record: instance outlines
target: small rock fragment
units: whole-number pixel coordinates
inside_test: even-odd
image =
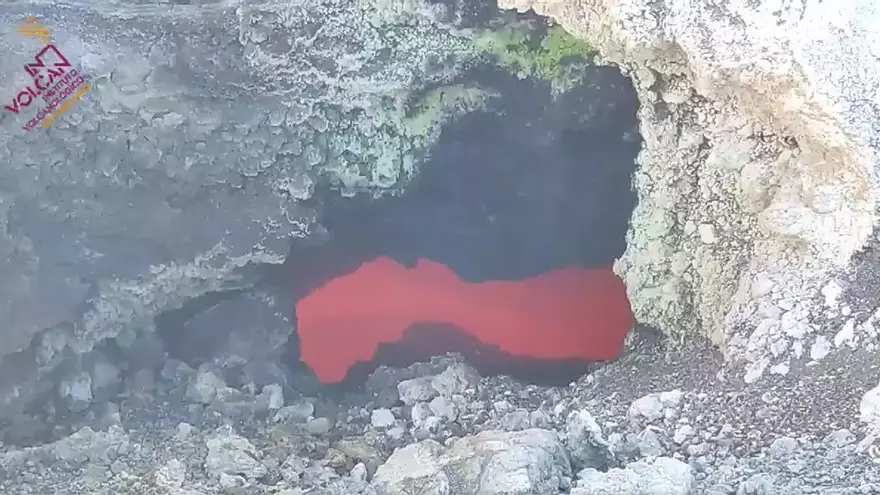
[[[388,428],[394,425],[395,421],[395,418],[391,410],[383,408],[372,410],[371,417],[371,423],[374,428]]]
[[[336,447],[344,456],[348,460],[364,464],[368,473],[374,473],[383,460],[383,456],[381,452],[373,446],[368,443],[363,437],[348,437],[337,442]]]
[[[516,432],[486,431],[473,436],[456,439],[445,448],[436,441],[427,440],[398,449],[375,473],[372,485],[380,495],[401,495],[413,493],[437,495],[481,494],[553,494],[565,492],[570,486],[570,463],[556,433],[546,430],[532,429]]]
[[[366,466],[362,462],[358,462],[350,471],[349,476],[356,481],[365,482],[367,481],[368,473]]]
[[[328,418],[324,417],[320,417],[311,420],[306,423],[306,429],[310,434],[319,436],[327,434],[332,428],[332,421]]]
[[[413,405],[411,412],[411,417],[413,425],[418,429],[422,429],[430,431],[434,431],[439,426],[440,420],[438,417],[434,416],[429,405],[423,402]]]
[[[188,439],[194,430],[194,426],[184,422],[180,422],[177,427],[177,431],[175,432],[174,439],[178,441],[183,441]]]
[[[576,487],[571,491],[571,495],[618,495],[623,494],[656,495],[689,495],[692,490],[694,478],[688,465],[675,459],[667,457],[660,457],[652,459],[638,461],[627,465],[625,469],[615,468],[603,472],[593,469],[587,469],[578,473],[578,481]]]
[[[816,338],[815,342],[811,345],[810,352],[810,358],[814,360],[820,360],[827,356],[832,350],[832,345],[828,338],[821,335]]]
[[[262,395],[267,398],[267,408],[270,410],[278,410],[284,406],[284,401],[283,390],[281,386],[277,384],[272,384],[262,387]]]
[[[308,461],[305,459],[294,454],[290,454],[284,461],[279,468],[282,479],[291,484],[295,485],[299,484],[300,479],[308,466]]]
[[[794,438],[782,436],[773,441],[769,449],[770,456],[775,459],[784,459],[789,457],[796,452],[799,448],[798,442]]]
[[[222,474],[233,475],[242,475],[249,479],[256,479],[266,475],[268,471],[267,467],[259,461],[260,453],[247,439],[234,433],[230,427],[222,427],[217,431],[216,435],[206,441],[208,452],[206,459],[205,468],[211,475],[218,476]]]
[[[653,428],[647,427],[637,436],[637,443],[639,451],[643,457],[660,456],[663,452],[663,446],[657,434]]]
[[[677,390],[673,391],[649,394],[634,401],[629,408],[629,415],[632,417],[644,417],[650,421],[654,421],[663,418],[666,413],[665,409],[675,407],[680,401],[683,395],[681,391]]]
[[[602,436],[601,428],[592,415],[586,410],[571,412],[567,420],[563,441],[571,457],[574,467],[578,470],[590,467],[600,469],[605,469],[610,458],[607,441]]]
[[[824,442],[833,447],[839,448],[844,447],[853,443],[856,441],[856,436],[852,432],[847,429],[841,429],[833,432],[826,436]]]
[[[74,412],[81,412],[88,408],[92,401],[92,377],[87,373],[83,372],[79,372],[62,381],[59,386],[59,394],[65,399],[70,410]]]
[[[311,419],[314,413],[314,406],[310,401],[303,399],[295,401],[290,405],[281,408],[275,413],[274,420],[277,422],[283,422],[304,423]]]
[[[429,404],[430,410],[436,415],[448,421],[453,421],[458,417],[458,412],[455,404],[445,397],[441,396],[439,397],[434,397]]]
[[[231,390],[219,376],[202,365],[197,372],[195,379],[190,382],[187,388],[186,397],[191,401],[205,404],[209,404],[215,400],[226,395],[226,392]]]
[[[405,405],[411,406],[419,402],[431,400],[437,393],[435,389],[431,386],[431,377],[421,377],[402,381],[397,386],[400,399]]]
[[[505,431],[517,431],[526,429],[530,427],[529,414],[528,410],[521,408],[519,408],[504,415],[499,422],[500,428]]]
[[[673,437],[673,441],[677,444],[681,445],[689,438],[694,435],[694,428],[688,424],[679,426],[674,433]]]
[[[157,486],[170,490],[173,489],[179,489],[183,484],[185,480],[187,471],[186,465],[177,459],[171,459],[164,465],[158,469],[155,475],[155,482]]]
[[[471,367],[463,363],[457,363],[450,366],[441,373],[433,378],[432,383],[433,388],[441,395],[445,397],[451,397],[456,394],[462,395],[468,390],[473,390],[478,387],[480,380],[480,375]]]
[[[764,473],[759,473],[752,476],[744,482],[740,484],[736,492],[739,495],[753,494],[757,495],[770,494],[778,493],[775,487],[774,479],[770,474]]]

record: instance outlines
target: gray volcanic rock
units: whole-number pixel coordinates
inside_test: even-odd
[[[17,114],[3,110],[0,140],[0,254],[0,403],[31,394],[37,385],[21,385],[70,356],[89,351],[96,343],[119,334],[152,332],[152,317],[208,293],[253,285],[253,265],[282,263],[294,238],[309,235],[316,212],[297,203],[311,195],[319,175],[338,184],[346,194],[357,190],[383,191],[415,172],[419,160],[447,117],[479,105],[485,96],[479,89],[442,86],[479,53],[470,41],[438,21],[438,8],[404,2],[266,2],[243,5],[216,3],[190,5],[108,2],[27,3],[6,6],[0,16],[4,26],[0,100],[9,103],[30,80],[22,67],[39,51],[41,43],[14,30],[32,15],[51,30],[54,43],[94,88],[49,129],[21,130],[36,110],[33,105]],[[429,84],[438,89],[419,96],[419,91]]]
[[[446,450],[433,439],[410,445],[395,452],[376,472],[373,483],[379,493],[385,495],[401,495],[409,493],[454,494],[553,494],[570,486],[571,473],[567,456],[556,434],[546,430],[530,429],[512,433],[488,431],[452,442]]]

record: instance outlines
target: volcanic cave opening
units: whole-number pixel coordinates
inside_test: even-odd
[[[578,86],[555,96],[547,84],[487,69],[468,75],[501,95],[486,107],[447,124],[418,173],[397,196],[343,198],[329,190],[316,194],[329,240],[317,243],[308,240],[293,247],[284,272],[296,299],[297,340],[290,350],[325,382],[361,383],[377,365],[402,366],[450,351],[461,353],[484,374],[507,374],[531,383],[568,383],[596,365],[596,357],[618,352],[625,334],[634,324],[624,285],[611,271],[612,263],[623,254],[628,223],[638,199],[631,183],[641,145],[637,117],[638,101],[630,80],[615,67],[591,66]]]
[[[642,141],[638,131],[638,99],[630,79],[615,67],[584,64],[575,83],[562,90],[551,80],[524,76],[499,65],[486,64],[473,68],[452,83],[479,87],[494,95],[482,108],[448,122],[414,175],[393,194],[343,197],[329,181],[319,184],[307,205],[317,212],[322,233],[295,240],[284,265],[253,276],[262,280],[255,293],[219,292],[157,318],[157,334],[170,356],[197,367],[228,355],[249,356],[244,362],[224,363],[229,384],[297,382],[297,390],[326,390],[325,384],[361,385],[378,365],[400,367],[450,352],[460,353],[483,374],[505,374],[528,383],[566,384],[622,352],[624,336],[636,325],[623,283],[610,268],[625,251],[629,221],[638,200],[632,182]],[[260,328],[224,337],[223,327]],[[269,310],[259,300],[275,301]]]

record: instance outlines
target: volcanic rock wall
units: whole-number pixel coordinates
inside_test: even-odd
[[[748,360],[747,380],[756,379],[766,368],[786,374],[793,358],[824,356],[827,352],[810,352],[832,340],[850,340],[845,329],[859,323],[848,318],[852,309],[837,299],[846,284],[832,281],[870,238],[875,218],[876,174],[880,109],[877,68],[878,10],[874,2],[660,2],[588,0],[501,0],[502,7],[528,9],[553,18],[632,74],[642,101],[640,117],[645,146],[636,182],[641,202],[632,221],[627,254],[620,264],[640,319],[683,339],[696,332],[705,332],[731,356]],[[854,334],[869,342],[877,336],[866,329]]]
[[[51,127],[23,130],[38,106],[2,111],[0,141],[0,276],[0,405],[25,402],[51,385],[44,374],[63,363],[78,368],[79,357],[105,339],[121,336],[127,346],[154,332],[153,317],[203,295],[254,285],[256,264],[280,264],[288,254],[291,238],[310,235],[316,211],[301,205],[319,179],[335,182],[344,195],[365,189],[379,194],[406,179],[448,118],[478,106],[487,96],[480,89],[446,84],[480,53],[471,40],[439,21],[438,9],[416,1],[337,1],[174,4],[110,2],[27,3],[5,6],[0,15],[4,53],[0,62],[0,98],[9,105],[32,80],[22,68],[43,48],[39,40],[18,29],[32,16],[92,86],[91,93]]]

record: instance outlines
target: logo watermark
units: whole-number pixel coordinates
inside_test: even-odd
[[[68,58],[52,42],[51,30],[34,18],[28,18],[25,24],[15,29],[26,38],[34,38],[40,41],[43,47],[34,57],[34,61],[25,64],[24,69],[33,82],[20,90],[8,105],[4,105],[5,110],[17,115],[21,111],[37,103],[41,98],[46,105],[37,110],[36,115],[22,128],[28,132],[39,124],[41,128],[47,128],[70,109],[78,101],[92,89],[90,84],[72,66]]]

